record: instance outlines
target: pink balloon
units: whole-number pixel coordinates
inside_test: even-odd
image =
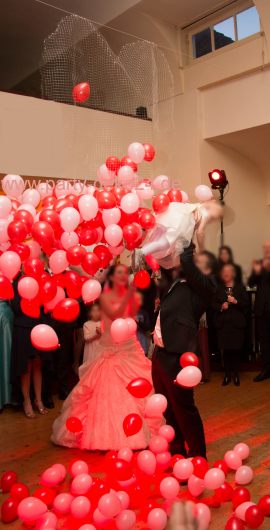
[[[168,442],[172,442],[175,437],[175,431],[173,427],[167,424],[160,426],[159,433],[160,435],[167,439]]]
[[[6,250],[0,257],[0,270],[3,274],[4,276],[10,280],[12,280],[16,277],[20,270],[21,264],[21,260],[19,256],[16,252]]]
[[[97,527],[102,527],[102,528],[108,524],[111,520],[111,518],[106,517],[102,514],[98,508],[97,507],[93,514],[93,521]]]
[[[81,526],[80,526],[78,530],[96,530],[96,527],[94,525],[90,524],[85,524]]]
[[[142,144],[138,142],[132,142],[128,147],[128,156],[131,160],[137,164],[142,162],[144,160],[145,154],[145,150],[143,144]]]
[[[2,183],[2,189],[7,196],[13,198],[17,198],[21,196],[24,190],[25,186],[25,185],[24,181],[21,176],[17,175],[7,174],[3,179],[1,185]]]
[[[81,460],[78,460],[72,463],[70,470],[71,476],[74,477],[80,474],[88,474],[89,469],[88,465],[85,461]]]
[[[248,445],[245,443],[239,443],[234,447],[233,451],[239,455],[242,460],[244,460],[248,458],[250,454],[250,450]]]
[[[62,198],[69,194],[72,194],[73,190],[71,183],[66,180],[59,180],[56,185],[54,191],[56,197],[58,198]]]
[[[82,296],[84,303],[89,303],[99,298],[102,289],[100,284],[97,280],[93,279],[89,279],[84,282],[82,286]]]
[[[40,324],[32,328],[31,335],[30,334],[32,345],[39,350],[46,351],[54,350],[58,348],[59,344],[58,337],[53,328],[45,324]]]
[[[140,205],[140,199],[135,193],[131,192],[123,196],[121,200],[120,205],[121,208],[125,213],[130,214],[135,213],[138,209]]]
[[[156,190],[160,191],[164,191],[169,188],[169,180],[168,176],[164,175],[160,175],[156,177],[152,183],[153,188]]]
[[[137,458],[137,464],[139,469],[148,475],[152,476],[155,473],[156,469],[156,458],[152,451],[147,450],[143,450],[138,453]]]
[[[242,465],[242,461],[240,456],[234,451],[230,450],[225,453],[224,460],[227,465],[230,469],[236,470]]]
[[[39,205],[40,201],[40,194],[37,189],[33,189],[27,189],[23,192],[22,197],[22,203],[25,204],[29,204],[33,206],[35,208]]]
[[[61,243],[64,249],[66,250],[71,247],[77,245],[79,242],[79,238],[77,233],[75,232],[63,232],[61,236]]]
[[[252,482],[254,473],[251,467],[243,465],[238,468],[235,475],[235,482],[240,485],[246,485]]]
[[[35,530],[48,530],[55,529],[57,524],[57,518],[55,514],[51,512],[47,512],[38,519],[35,526]]]
[[[201,202],[204,202],[212,199],[213,197],[213,193],[210,187],[205,185],[200,185],[195,188],[195,195],[197,199]]]
[[[38,184],[37,188],[36,188],[40,195],[40,198],[43,199],[48,196],[51,196],[53,193],[53,189],[51,185],[49,183],[45,182],[42,182]]]
[[[79,198],[78,205],[81,216],[84,221],[88,221],[94,218],[97,214],[99,209],[98,202],[96,198],[90,195],[84,195]]]
[[[225,480],[225,475],[223,471],[218,468],[214,468],[207,471],[204,477],[205,487],[208,489],[214,490],[219,488],[224,484]]]
[[[12,209],[12,205],[11,201],[8,197],[4,196],[0,196],[0,219],[7,219]]]
[[[24,523],[28,524],[32,524],[36,522],[39,518],[47,512],[47,508],[46,504],[39,499],[35,497],[26,497],[19,503],[17,512],[19,517]]]
[[[62,250],[57,250],[53,252],[49,258],[49,264],[50,268],[53,273],[54,274],[58,274],[64,272],[65,270],[69,265],[66,255],[66,251]]]
[[[203,503],[197,503],[194,508],[196,518],[197,518],[199,526],[198,525],[198,530],[208,530],[211,519],[211,512],[208,506]]]
[[[110,331],[113,342],[118,343],[120,343],[126,341],[129,337],[129,329],[125,319],[121,318],[118,318],[112,322]]]
[[[54,308],[58,303],[59,302],[65,298],[65,292],[63,288],[59,286],[57,286],[57,291],[56,295],[53,299],[48,302],[44,304],[45,312],[52,311]]]
[[[204,480],[203,480],[198,477],[192,474],[188,480],[188,489],[192,496],[197,497],[201,495],[205,488]]]
[[[158,435],[151,437],[149,444],[149,448],[154,454],[162,453],[166,452],[168,449],[168,442],[166,439],[159,435]]]
[[[45,486],[52,487],[59,485],[63,480],[66,477],[63,477],[63,473],[57,466],[53,466],[46,469],[41,476],[40,483],[41,484]]]
[[[167,400],[165,396],[161,394],[154,394],[148,398],[146,402],[145,411],[145,416],[151,418],[156,417],[160,418],[163,414],[165,411],[167,407]]]
[[[180,489],[179,483],[178,482],[175,478],[171,477],[165,477],[160,483],[160,492],[162,496],[166,499],[174,499],[178,496]]]
[[[133,457],[133,451],[128,447],[122,447],[118,452],[118,458],[119,458],[128,462],[132,462],[131,461]]]
[[[92,485],[93,481],[91,476],[89,474],[83,473],[76,476],[75,476],[71,484],[71,494],[76,495],[86,495],[90,489]]]
[[[106,165],[107,164],[102,164],[99,168],[97,172],[98,179],[102,185],[107,186],[111,186],[114,184],[115,176],[115,172],[108,169]]]
[[[156,454],[156,456],[157,468],[160,470],[165,470],[170,466],[171,458],[171,453],[168,451],[167,451],[160,453]]]
[[[127,509],[129,507],[130,503],[130,498],[127,492],[123,491],[117,491],[116,494],[118,498],[119,499],[123,510]]]
[[[180,480],[181,481],[185,481],[189,479],[193,473],[194,469],[193,463],[190,460],[186,459],[182,459],[178,461],[174,464],[173,471],[174,476]]]
[[[114,491],[112,489],[110,492],[101,496],[98,503],[98,508],[102,515],[109,518],[113,518],[121,512],[122,508],[121,502]]]
[[[79,496],[72,500],[70,508],[71,515],[76,519],[82,519],[88,516],[90,512],[91,508],[91,504],[88,498],[84,496]]]
[[[25,299],[30,300],[34,299],[38,294],[39,290],[39,285],[36,279],[35,279],[31,277],[24,276],[19,280],[18,285],[18,291],[20,296]]]
[[[0,245],[9,241],[9,237],[7,229],[8,229],[9,221],[6,219],[0,219]]]
[[[126,187],[130,187],[134,185],[135,177],[132,167],[125,165],[119,168],[117,176],[117,183],[118,185],[122,185]]]
[[[192,388],[198,385],[200,382],[202,378],[202,373],[200,369],[198,367],[194,366],[187,366],[181,370],[177,375],[176,380],[179,385],[188,388]]]
[[[57,470],[61,476],[63,481],[65,479],[66,475],[67,474],[66,469],[64,465],[59,463],[56,463],[51,466],[52,468]]]
[[[122,229],[119,225],[115,224],[111,224],[105,228],[104,232],[104,236],[106,241],[110,246],[115,247],[119,246],[119,245],[122,241],[123,237],[123,233]]]
[[[167,523],[167,515],[165,511],[163,509],[159,508],[153,508],[149,513],[147,519],[147,526],[148,526],[150,530],[162,530],[166,527]]]
[[[136,523],[136,516],[134,511],[130,510],[124,510],[118,514],[115,520],[116,527],[120,530],[129,530],[133,528],[135,528],[134,527]]]
[[[73,232],[78,226],[80,222],[80,215],[78,211],[73,207],[67,207],[62,209],[59,215],[60,219],[61,225],[64,231],[69,232]]]
[[[118,224],[121,218],[121,212],[119,208],[117,207],[113,207],[115,208],[108,209],[104,209],[102,212],[102,219],[105,226],[106,227],[112,224]]]
[[[31,240],[26,242],[30,249],[30,258],[37,258],[40,256],[41,252],[41,248],[39,244],[35,241],[34,240]]]
[[[245,515],[248,508],[255,505],[255,503],[248,501],[249,502],[245,502],[236,507],[235,512],[236,517],[237,517],[242,520],[245,521]]]
[[[136,334],[137,328],[137,324],[135,320],[133,318],[127,317],[125,320],[128,327],[129,335],[130,336],[132,336]]]
[[[66,515],[70,512],[71,502],[73,501],[74,497],[69,493],[59,493],[55,498],[53,502],[53,507],[56,512],[62,515]]]
[[[154,191],[151,186],[151,183],[149,182],[141,182],[136,188],[136,192],[140,199],[143,200],[148,200],[152,199],[153,195],[154,195]]]

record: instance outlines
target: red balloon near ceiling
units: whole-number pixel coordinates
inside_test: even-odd
[[[180,190],[178,190],[172,189],[168,191],[167,195],[169,198],[170,202],[182,202],[182,194]]]
[[[123,428],[125,433],[127,437],[131,436],[137,433],[141,430],[143,423],[142,419],[138,414],[134,413],[126,416],[123,422]]]
[[[167,210],[168,207],[170,203],[169,197],[165,194],[161,194],[154,197],[152,203],[153,208],[156,213],[162,213]]]
[[[72,91],[72,95],[74,102],[78,103],[82,103],[86,101],[89,98],[90,94],[90,84],[87,82],[81,82],[73,87]]]
[[[111,192],[109,191],[104,190],[100,191],[97,191],[96,196],[96,198],[98,202],[99,207],[102,209],[110,209],[116,206],[116,204],[117,204],[115,195]]]
[[[154,159],[155,155],[155,150],[153,146],[154,145],[149,144],[145,143],[147,144],[143,144],[144,150],[145,148],[145,153],[144,160],[148,162],[150,162]]]
[[[7,231],[8,233],[9,238],[12,243],[21,243],[26,237],[28,233],[27,225],[23,222],[21,221],[13,221],[9,223]]]
[[[136,273],[134,277],[134,285],[139,289],[146,289],[149,287],[151,283],[151,279],[149,273],[145,270],[141,270],[137,272]]]
[[[121,163],[119,159],[115,156],[109,156],[106,161],[106,165],[109,170],[117,172],[120,167]]]
[[[136,163],[132,161],[130,157],[126,156],[121,159],[121,166],[129,166],[133,169],[134,173],[136,173],[138,169],[138,167]]]
[[[152,385],[147,379],[143,378],[138,378],[134,379],[128,384],[127,389],[131,395],[132,395],[137,398],[144,398],[148,396],[152,390],[153,386]]]

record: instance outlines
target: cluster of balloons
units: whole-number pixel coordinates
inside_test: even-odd
[[[189,497],[194,501],[199,530],[208,530],[211,519],[211,511],[209,506],[217,507],[224,503],[231,503],[232,514],[225,524],[225,530],[239,530],[259,528],[263,524],[265,517],[270,517],[270,495],[264,495],[257,504],[251,501],[251,494],[246,485],[252,480],[253,474],[250,466],[243,466],[242,461],[249,457],[249,447],[244,443],[237,444],[232,451],[228,451],[222,460],[217,461],[211,466],[203,457],[185,458],[180,455],[170,456],[169,445],[175,437],[174,429],[169,425],[161,425],[158,434],[151,438],[149,448],[135,453],[128,447],[124,447],[117,451],[111,451],[104,457],[103,479],[92,476],[86,460],[72,460],[68,470],[62,463],[57,463],[44,470],[40,478],[39,485],[31,494],[26,484],[19,482],[15,471],[6,471],[1,478],[2,493],[10,495],[3,503],[1,509],[2,523],[11,523],[19,517],[24,524],[33,527],[37,530],[55,530],[60,520],[64,528],[74,527],[78,530],[114,529],[130,530],[143,521],[149,530],[164,530],[172,505],[177,499],[186,498],[186,483]],[[147,396],[151,390],[151,384],[143,379],[132,380],[128,387],[129,392],[139,398]],[[154,395],[149,398],[148,412],[152,417],[163,412],[166,406],[164,396]],[[229,483],[226,479],[229,472],[235,472],[234,483]],[[202,496],[206,492],[210,492],[211,496]]]
[[[199,367],[199,360],[197,356],[192,352],[186,352],[180,356],[180,365],[182,369],[179,372],[176,377],[176,383],[183,387],[188,388],[192,388],[198,385],[201,381],[202,377],[202,373]]]

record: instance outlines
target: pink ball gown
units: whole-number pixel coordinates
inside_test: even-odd
[[[80,380],[63,404],[62,412],[53,425],[53,433],[51,439],[54,443],[62,446],[87,450],[118,450],[123,447],[129,447],[133,450],[147,448],[151,435],[156,433],[161,424],[161,420],[146,420],[144,417],[145,399],[134,398],[128,391],[126,387],[131,380],[139,377],[143,377],[152,383],[151,370],[151,361],[147,359],[135,335],[130,339],[120,344],[114,344],[111,339],[110,330],[111,321],[107,317],[103,320],[104,326],[104,331],[99,342],[94,360],[90,360],[81,366],[79,372]],[[135,435],[127,437],[123,429],[123,420],[130,413],[138,413],[143,418],[143,428]],[[70,417],[75,417],[81,420],[83,427],[82,431],[76,434],[69,432],[66,428],[66,420]]]

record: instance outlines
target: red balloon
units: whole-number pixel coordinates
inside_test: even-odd
[[[2,493],[6,493],[9,492],[13,484],[15,484],[17,481],[17,474],[13,471],[7,471],[2,475],[1,480],[1,487]]]
[[[96,196],[98,203],[99,207],[102,209],[110,209],[116,206],[116,204],[117,204],[115,195],[112,192],[104,190],[100,191],[97,190]]]
[[[198,367],[199,365],[199,360],[196,354],[195,354],[191,352],[186,352],[182,354],[180,358],[180,364],[182,368],[189,366],[194,366]]]
[[[83,258],[81,264],[82,267],[85,272],[91,275],[94,275],[101,266],[101,261],[97,255],[93,252],[88,252]]]
[[[93,481],[90,489],[87,495],[87,496],[92,503],[97,504],[101,496],[106,493],[109,493],[110,489],[104,480],[103,480],[98,477],[93,477]]]
[[[27,316],[33,318],[39,318],[40,316],[40,301],[39,297],[34,298],[36,299],[29,300],[22,298],[21,298],[20,302],[20,306],[23,313]]]
[[[81,432],[83,427],[80,419],[75,417],[69,417],[66,421],[66,427],[69,432],[76,433]]]
[[[245,526],[243,522],[239,519],[238,518],[233,516],[227,522],[225,528],[225,530],[245,530]]]
[[[264,515],[265,516],[270,517],[270,495],[266,495],[262,497],[259,502],[258,505]]]
[[[139,222],[143,229],[148,230],[154,227],[156,222],[154,215],[150,212],[146,211],[147,212],[142,212],[139,217]]]
[[[43,209],[45,210],[41,211],[39,218],[40,221],[43,221],[49,223],[54,231],[58,231],[61,227],[60,218],[58,214],[55,210],[49,209]]]
[[[152,390],[153,386],[152,385],[147,379],[143,378],[136,378],[131,381],[127,386],[127,390],[128,390],[130,394],[137,398],[144,398],[148,396]]]
[[[106,165],[109,170],[117,172],[120,167],[121,163],[119,159],[115,156],[109,156],[106,161]]]
[[[6,524],[11,523],[17,519],[17,512],[18,504],[19,504],[17,500],[12,498],[7,498],[3,503],[1,507],[1,518],[2,522]]]
[[[223,485],[215,491],[215,495],[216,501],[217,499],[219,503],[228,502],[232,500],[233,494],[234,491],[232,487],[229,483],[225,481]]]
[[[72,92],[72,97],[75,103],[82,103],[86,101],[89,98],[90,94],[90,84],[87,82],[81,82],[73,87]]]
[[[235,509],[237,507],[241,504],[245,502],[249,502],[251,497],[250,493],[248,489],[243,487],[239,487],[234,490],[234,491],[232,499],[233,508]]]
[[[72,265],[80,265],[83,259],[87,252],[85,248],[79,245],[75,245],[75,246],[69,248],[66,252],[67,259],[71,266]]]
[[[110,473],[115,477],[117,481],[123,481],[128,480],[131,478],[132,474],[132,468],[130,464],[125,460],[119,458],[115,458],[117,459],[112,460],[110,466]]]
[[[158,262],[152,255],[148,255],[144,257],[146,262],[149,266],[154,272],[159,270],[160,267]]]
[[[43,247],[45,246],[51,247],[54,243],[54,232],[52,227],[48,222],[44,221],[38,221],[33,224],[32,229],[32,235],[35,240]]]
[[[144,159],[145,161],[150,162],[154,159],[155,155],[155,151],[154,147],[150,144],[146,144],[148,143],[144,144],[143,145],[145,150],[145,154]]]
[[[75,271],[67,271],[65,275],[65,283],[68,297],[73,298],[80,298],[81,295],[82,285],[80,274]]]
[[[57,200],[56,197],[52,196],[46,196],[42,201],[42,208],[53,208],[56,204]]]
[[[92,219],[91,220],[84,223],[83,222],[83,227],[85,223],[85,227],[93,229],[94,228],[102,227],[104,226],[102,218],[102,215],[100,211],[98,211],[97,216]]]
[[[169,198],[170,202],[182,202],[182,194],[180,190],[178,190],[172,189],[168,191],[167,195]]]
[[[192,461],[194,467],[193,474],[198,477],[202,479],[203,479],[205,475],[209,468],[209,465],[205,458],[199,456],[193,458]]]
[[[106,268],[109,264],[112,258],[112,255],[109,250],[105,245],[98,245],[94,248],[93,252],[99,259],[100,260],[100,264],[99,267]]]
[[[127,190],[124,187],[120,186],[115,186],[112,190],[113,193],[116,199],[117,205],[119,205],[123,196],[125,196],[127,194]]]
[[[27,233],[29,233],[33,224],[34,220],[34,219],[31,213],[27,210],[26,210],[20,209],[22,210],[17,210],[14,215],[14,221],[18,221],[22,222],[26,225],[27,229]]]
[[[123,236],[125,240],[127,245],[133,246],[134,249],[139,240],[141,236],[141,232],[139,228],[136,224],[132,223],[128,224],[123,227]]]
[[[27,226],[24,222],[20,221],[13,221],[9,223],[7,231],[8,233],[9,238],[12,243],[21,243],[27,237],[28,231]]]
[[[57,292],[57,286],[56,281],[49,277],[50,278],[45,278],[45,281],[40,282],[40,288],[39,293],[40,299],[42,304],[46,303],[50,301],[56,296]]]
[[[27,245],[23,243],[15,243],[11,245],[8,250],[10,251],[11,250],[15,252],[19,255],[22,262],[29,258],[30,254],[30,247]]]
[[[24,271],[26,276],[30,276],[35,278],[38,280],[40,277],[44,272],[44,265],[43,261],[39,258],[30,258],[25,261],[24,266]]]
[[[80,226],[77,232],[79,237],[79,243],[83,245],[90,246],[96,243],[98,239],[99,235],[97,230],[94,228],[92,228]]]
[[[66,287],[65,274],[61,273],[57,274],[54,274],[52,277],[53,282],[54,281],[56,285],[63,288],[64,290]]]
[[[10,497],[18,501],[19,502],[30,495],[29,489],[25,484],[21,483],[18,482],[18,483],[13,484],[10,490]]]
[[[121,159],[121,166],[129,166],[133,169],[134,173],[136,173],[138,169],[138,167],[136,163],[132,161],[130,157],[126,156]]]
[[[218,468],[222,470],[225,474],[226,476],[229,470],[228,466],[227,465],[224,460],[217,460],[213,465],[214,468]]]
[[[152,202],[153,210],[157,213],[161,213],[167,210],[168,207],[170,203],[169,197],[165,194],[161,194],[154,197]]]
[[[73,203],[72,200],[71,200],[66,197],[61,198],[57,199],[55,206],[55,211],[58,213],[60,213],[64,208],[69,207],[73,207]]]
[[[264,515],[261,509],[256,505],[252,505],[246,510],[245,515],[245,522],[248,528],[254,529],[258,528],[263,524],[264,520]]]
[[[179,454],[176,454],[172,456],[171,459],[170,463],[170,467],[173,468],[176,463],[180,460],[184,459],[184,456],[183,456]]]
[[[4,300],[10,300],[14,298],[14,292],[12,284],[9,279],[4,276],[0,275],[0,298]]]
[[[143,423],[142,419],[138,414],[134,413],[126,416],[123,422],[123,428],[125,433],[127,437],[131,436],[137,433],[141,430]]]
[[[49,508],[52,506],[54,499],[57,494],[57,491],[53,489],[46,486],[43,486],[38,488],[34,491],[33,496],[39,499],[45,503]]]
[[[66,197],[67,200],[71,201],[74,208],[78,209],[78,204],[79,196],[78,196],[74,194],[68,194]]]
[[[75,321],[78,317],[80,313],[80,307],[78,301],[74,299],[70,298],[66,298],[57,303],[57,304],[53,310],[52,315],[52,317],[56,320],[63,322],[71,322]]]
[[[134,285],[139,289],[146,289],[150,286],[151,282],[151,279],[149,273],[145,270],[141,270],[137,272],[134,277]]]

